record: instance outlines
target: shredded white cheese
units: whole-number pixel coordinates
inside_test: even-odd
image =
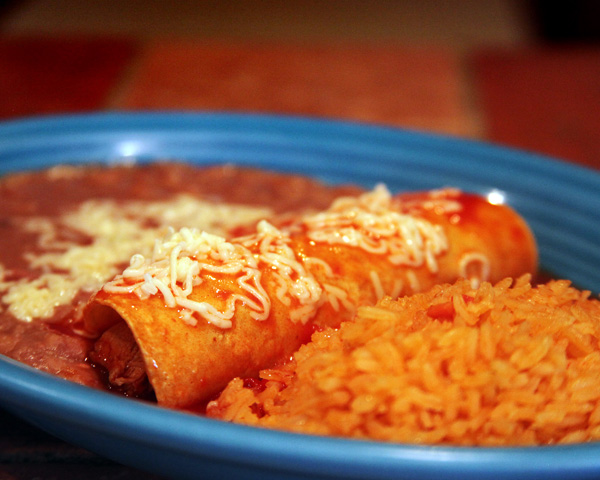
[[[381,282],[379,275],[376,271],[371,271],[370,270],[369,275],[374,288],[375,296],[379,302],[385,295],[385,291]]]
[[[250,311],[251,317],[259,321],[269,318],[272,300],[263,285],[263,273],[269,271],[273,280],[273,297],[290,309],[289,316],[293,322],[306,323],[324,302],[328,302],[336,312],[343,308],[352,312],[355,306],[344,289],[326,282],[318,283],[312,272],[319,270],[328,278],[334,276],[331,267],[324,259],[309,257],[299,258],[290,246],[290,230],[282,231],[262,220],[255,235],[229,241],[224,238],[195,229],[183,228],[178,231],[172,231],[162,240],[155,243],[152,255],[135,254],[126,270],[103,288],[110,293],[132,293],[142,299],[161,294],[168,307],[180,309],[183,321],[196,326],[199,317],[220,328],[231,328],[238,304],[244,304]],[[399,212],[388,190],[383,186],[378,186],[375,190],[360,196],[339,199],[325,212],[306,216],[302,221],[309,239],[315,243],[338,244],[360,248],[372,254],[385,256],[391,264],[411,267],[425,265],[433,272],[437,271],[436,257],[447,249],[447,241],[442,228],[422,219]],[[190,295],[209,273],[233,277],[242,293],[231,293],[224,305],[216,306],[216,299],[191,300]],[[404,287],[404,281],[398,279],[394,281],[391,292],[385,292],[378,274],[373,270],[370,275],[377,299],[387,294],[398,296]],[[413,290],[419,289],[417,278],[409,271],[406,279]]]
[[[195,229],[183,228],[176,232],[172,232],[161,241],[156,242],[152,256],[146,259],[141,255],[133,256],[129,267],[118,277],[103,287],[109,293],[132,293],[143,299],[160,292],[169,308],[180,308],[185,322],[196,326],[198,316],[220,328],[231,328],[237,302],[249,307],[251,317],[260,321],[268,318],[271,310],[271,300],[262,283],[262,271],[271,271],[277,285],[276,296],[284,305],[291,306],[290,317],[294,322],[306,323],[315,313],[323,292],[321,286],[305,267],[288,244],[290,240],[289,236],[263,220],[258,225],[257,234],[228,242],[225,238]],[[194,287],[202,283],[206,274],[220,274],[234,278],[242,293],[231,293],[224,308],[218,308],[208,299],[196,301],[189,298]]]
[[[13,315],[20,320],[28,322],[37,318],[44,319],[52,317],[57,306],[71,304],[78,292],[96,290],[120,271],[119,266],[126,263],[136,253],[147,255],[151,254],[155,239],[163,236],[169,227],[178,228],[187,225],[220,234],[233,227],[254,222],[270,214],[270,209],[207,202],[187,195],[181,195],[169,200],[153,202],[133,201],[119,203],[108,200],[90,200],[55,220],[42,217],[34,217],[23,222],[21,227],[37,236],[37,245],[43,253],[30,253],[26,255],[30,269],[42,272],[34,279],[25,279],[10,281],[0,278],[0,300]],[[83,244],[64,236],[65,230],[71,230],[91,240]]]
[[[393,265],[415,267],[425,264],[431,272],[438,272],[436,257],[448,249],[448,242],[442,227],[416,217],[393,210],[391,193],[382,185],[378,185],[374,190],[358,197],[345,197],[337,200],[329,210],[305,218],[304,222],[310,239],[318,243],[338,244],[360,248],[375,255],[385,255]]]
[[[26,321],[30,321],[35,318],[49,318],[54,312],[54,308],[63,305],[67,305],[71,303],[73,295],[78,292],[73,292],[73,286],[65,276],[57,274],[46,274],[39,278],[31,281],[22,280],[12,283],[3,298],[3,302],[9,305],[8,311],[17,318]]]
[[[425,198],[418,198],[414,200],[405,200],[402,206],[405,212],[411,214],[426,211],[432,211],[439,215],[457,213],[463,210],[463,204],[458,199],[462,192],[460,189],[449,187],[445,188],[437,189],[428,191]]]
[[[404,288],[404,281],[399,278],[394,279],[391,290],[392,291],[386,292],[381,281],[379,274],[375,271],[370,271],[369,274],[375,295],[378,301],[384,297],[389,296],[394,299],[398,298],[402,292]],[[414,272],[410,272],[413,276],[413,283],[414,281]]]
[[[348,292],[339,287],[333,285],[327,284],[323,285],[326,295],[326,299],[332,306],[335,311],[339,311],[341,307],[351,312],[355,311],[356,306],[348,297]]]
[[[491,268],[489,258],[481,252],[469,252],[464,254],[463,254],[459,262],[459,272],[460,276],[469,280],[473,289],[478,288],[481,283],[489,280]]]
[[[421,290],[421,288],[419,280],[416,275],[415,272],[411,270],[407,270],[406,275],[407,281],[408,279],[408,284],[413,293]]]

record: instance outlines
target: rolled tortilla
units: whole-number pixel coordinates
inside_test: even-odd
[[[357,305],[374,303],[383,296],[395,297],[424,290],[435,284],[466,277],[475,283],[535,272],[537,264],[536,242],[524,220],[508,207],[491,204],[482,198],[450,189],[392,197],[383,186],[359,197],[339,199],[326,211],[304,217],[280,227],[261,221],[254,235],[229,240],[186,228],[157,243],[153,258],[133,257],[130,267],[96,294],[84,314],[85,329],[100,337],[90,358],[107,368],[122,385],[128,379],[114,370],[126,370],[122,362],[115,366],[108,354],[114,343],[126,344],[127,340],[113,341],[124,321],[129,328],[132,359],[139,347],[149,381],[160,405],[186,409],[214,397],[233,377],[253,377],[260,370],[286,360],[318,328],[335,326],[352,317]]]

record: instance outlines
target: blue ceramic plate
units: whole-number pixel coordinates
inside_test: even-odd
[[[179,159],[201,164],[230,162],[310,175],[328,182],[354,182],[369,187],[383,180],[393,191],[456,186],[475,193],[500,195],[529,221],[539,242],[542,267],[553,275],[572,279],[577,286],[600,292],[600,173],[539,156],[485,144],[366,125],[282,117],[216,114],[104,114],[96,115],[44,118],[0,124],[0,173],[46,167],[59,163],[142,161]],[[173,411],[89,389],[47,375],[2,357],[0,361],[0,404],[8,410],[59,437],[117,461],[156,473],[177,478],[236,478],[292,479],[310,478],[447,479],[582,478],[600,477],[600,444],[527,448],[467,448],[410,446],[307,436],[234,425]]]

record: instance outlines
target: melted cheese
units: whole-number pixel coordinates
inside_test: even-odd
[[[220,328],[232,328],[237,303],[241,303],[250,309],[251,318],[261,321],[269,317],[271,309],[271,299],[265,290],[262,280],[263,270],[271,272],[277,286],[275,295],[285,306],[290,306],[291,321],[305,323],[315,314],[322,295],[322,288],[289,246],[290,237],[264,220],[259,223],[256,235],[228,241],[222,237],[194,229],[184,228],[176,232],[172,232],[161,241],[156,242],[152,256],[147,259],[138,254],[132,257],[130,265],[121,275],[103,287],[109,293],[133,293],[142,299],[161,293],[168,308],[181,308],[184,321],[191,325],[197,324],[197,316]],[[230,292],[224,309],[213,305],[210,300],[198,301],[189,298],[194,286],[199,285],[207,274],[219,274],[232,277],[241,290],[242,294]]]
[[[378,301],[382,299],[385,295],[385,292],[378,273],[375,271],[370,271],[369,274],[374,289],[375,295]]]
[[[439,215],[446,215],[462,211],[463,206],[459,199],[462,191],[456,188],[443,188],[428,191],[425,199],[421,198],[410,200],[406,200],[402,202],[402,208],[406,213],[413,214],[418,214],[423,211],[432,211]]]
[[[370,279],[373,286],[373,290],[378,302],[380,300],[385,296],[389,296],[394,299],[398,298],[402,292],[404,288],[404,281],[399,278],[394,279],[392,286],[391,292],[386,292],[381,281],[379,274],[375,271],[370,271],[369,274]],[[409,271],[413,276],[414,278],[414,272]],[[409,275],[407,272],[407,276]]]
[[[194,229],[183,228],[177,232],[173,231],[161,241],[155,244],[152,256],[136,255],[132,257],[130,265],[122,274],[103,288],[109,293],[132,293],[143,299],[160,294],[168,307],[181,309],[184,322],[194,326],[200,317],[220,328],[231,328],[238,303],[245,305],[253,319],[264,320],[270,315],[271,303],[275,298],[289,309],[289,316],[292,321],[306,323],[324,302],[328,302],[336,312],[341,308],[352,310],[356,307],[349,299],[346,291],[328,283],[319,284],[311,272],[319,268],[327,278],[334,276],[331,268],[322,258],[298,258],[290,246],[290,231],[282,231],[262,220],[255,235],[228,241],[224,238]],[[391,195],[384,186],[378,186],[375,190],[361,196],[338,199],[329,210],[302,218],[309,239],[315,243],[338,244],[360,248],[371,254],[386,256],[391,264],[413,267],[425,265],[433,272],[437,271],[436,256],[447,249],[447,240],[441,228],[422,219],[394,210]],[[201,284],[208,274],[219,274],[233,277],[242,293],[231,292],[224,306],[217,306],[214,299],[194,300],[190,298],[195,286]],[[369,272],[376,298],[382,298],[386,293],[377,272]],[[263,284],[263,273],[268,271],[272,277],[271,290],[273,298],[267,293]],[[404,282],[397,280],[389,293],[397,296],[402,291]],[[406,279],[413,290],[419,289],[416,277],[409,271]]]
[[[478,288],[481,283],[489,280],[489,277],[491,269],[489,258],[485,255],[479,252],[468,252],[462,256],[459,262],[459,272],[460,276],[470,280],[471,285],[474,289]]]
[[[30,253],[26,255],[30,270],[41,272],[36,278],[6,281],[4,275],[0,275],[0,296],[2,303],[19,320],[30,322],[36,318],[47,319],[53,316],[56,307],[71,304],[79,291],[93,292],[120,271],[119,265],[125,264],[135,253],[151,255],[155,239],[164,235],[169,227],[180,228],[185,225],[193,225],[205,230],[221,234],[233,227],[254,222],[271,213],[269,209],[243,206],[209,203],[184,194],[167,201],[157,202],[132,201],[119,203],[108,200],[91,200],[83,203],[75,210],[65,214],[57,220],[37,216],[22,223],[21,227],[37,236],[37,244],[42,253]],[[83,244],[64,235],[67,229],[91,240]]]
[[[348,292],[339,287],[332,285],[328,284],[324,284],[323,286],[326,297],[326,301],[329,302],[332,307],[336,312],[340,310],[341,307],[351,312],[357,307],[349,300],[348,296]]]
[[[442,227],[417,217],[401,213],[393,208],[391,193],[382,185],[378,185],[373,191],[356,198],[350,197],[337,200],[328,211],[305,218],[304,223],[307,229],[307,234],[310,239],[319,243],[336,244],[356,247],[375,255],[385,255],[393,265],[400,266],[418,267],[424,264],[434,274],[438,269],[436,257],[448,249],[448,242]]]
[[[63,305],[69,305],[81,286],[75,282],[71,282],[64,275],[56,274],[44,274],[39,278],[29,281],[23,280],[12,283],[3,298],[3,302],[9,305],[8,309],[10,313],[21,320],[30,321],[34,318],[49,318],[54,312],[54,308]]]

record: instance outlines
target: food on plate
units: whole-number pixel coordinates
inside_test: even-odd
[[[387,295],[396,297],[422,291],[436,284],[466,277],[472,285],[535,271],[537,261],[535,240],[524,221],[508,207],[490,204],[486,199],[452,189],[393,196],[382,184],[368,193],[337,198],[328,209],[278,220],[259,222],[253,234],[231,238],[189,228],[173,231],[157,243],[150,255],[134,255],[128,267],[99,291],[83,314],[83,330],[98,338],[89,358],[106,368],[112,387],[139,395],[148,389],[153,390],[160,405],[189,409],[213,397],[235,376],[252,376],[289,358],[316,330],[337,326],[351,318],[360,305],[371,305]]]
[[[228,165],[204,167],[168,162],[125,166],[58,166],[45,171],[7,175],[0,182],[0,353],[39,369],[85,385],[152,400],[169,407],[203,412],[210,400],[209,414],[232,420],[239,401],[235,378],[242,378],[241,396],[273,394],[277,385],[283,395],[293,392],[292,369],[306,352],[317,348],[325,337],[359,324],[367,312],[396,311],[388,306],[413,301],[411,295],[457,280],[475,296],[503,278],[536,273],[537,255],[535,240],[524,220],[510,208],[452,188],[392,195],[382,184],[367,192],[355,186],[330,186],[308,178]],[[266,400],[257,399],[241,414],[260,424],[278,416]],[[444,304],[428,309],[434,323],[451,324],[452,308]],[[420,413],[421,421],[434,421],[438,412]]]
[[[374,306],[360,306],[355,317],[336,329],[326,329],[313,335],[311,342],[301,347],[289,362],[281,366],[262,370],[257,377],[233,379],[216,400],[209,403],[206,413],[211,417],[252,425],[306,433],[412,443],[490,446],[559,444],[600,440],[600,301],[590,297],[590,292],[575,289],[565,280],[556,280],[533,287],[527,274],[516,280],[506,279],[494,284],[483,282],[477,289],[467,280],[435,286],[427,292],[394,300],[386,296]]]

